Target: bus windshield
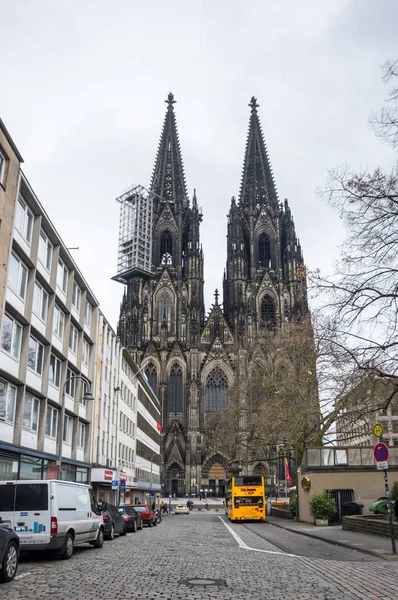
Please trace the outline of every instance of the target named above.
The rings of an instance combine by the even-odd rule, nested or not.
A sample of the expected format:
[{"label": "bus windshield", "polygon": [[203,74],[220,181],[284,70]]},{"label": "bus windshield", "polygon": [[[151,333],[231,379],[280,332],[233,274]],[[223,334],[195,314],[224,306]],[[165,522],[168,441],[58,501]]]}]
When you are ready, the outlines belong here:
[{"label": "bus windshield", "polygon": [[261,486],[262,484],[262,476],[239,476],[234,478],[234,485],[237,486]]}]

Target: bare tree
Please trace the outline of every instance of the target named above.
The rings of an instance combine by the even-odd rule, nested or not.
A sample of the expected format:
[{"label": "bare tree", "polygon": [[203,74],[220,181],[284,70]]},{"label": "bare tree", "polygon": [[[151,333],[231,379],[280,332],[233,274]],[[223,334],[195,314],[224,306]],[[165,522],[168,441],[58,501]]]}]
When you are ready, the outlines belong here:
[{"label": "bare tree", "polygon": [[[320,193],[338,212],[346,227],[347,234],[340,260],[333,275],[328,277],[318,273],[308,274],[312,289],[326,299],[320,311],[326,319],[330,342],[340,349],[358,372],[362,372],[366,377],[384,379],[398,379],[398,335],[397,326],[398,304],[398,169],[397,165],[388,172],[384,172],[381,168],[357,173],[345,166],[330,172],[327,187]],[[394,87],[390,92],[386,107],[377,115],[373,115],[371,123],[377,135],[396,149],[398,142],[398,88]],[[384,80],[389,81],[398,76],[398,62],[388,61],[384,66]]]},{"label": "bare tree", "polygon": [[[372,394],[376,382],[368,377],[364,387],[364,374],[351,359],[345,348],[336,343],[327,321],[317,319],[312,322],[309,317],[303,321],[287,323],[274,334],[256,339],[246,351],[245,360],[230,395],[228,408],[223,412],[214,414],[206,434],[207,445],[232,459],[238,458],[244,463],[250,464],[288,454],[291,448],[300,465],[306,447],[321,446],[336,440],[336,423],[344,414],[344,422],[348,429],[344,439],[347,443],[356,438],[358,426],[362,426],[368,415],[373,414],[385,405],[387,396],[391,394],[391,386]],[[281,445],[285,448],[279,451]]]}]

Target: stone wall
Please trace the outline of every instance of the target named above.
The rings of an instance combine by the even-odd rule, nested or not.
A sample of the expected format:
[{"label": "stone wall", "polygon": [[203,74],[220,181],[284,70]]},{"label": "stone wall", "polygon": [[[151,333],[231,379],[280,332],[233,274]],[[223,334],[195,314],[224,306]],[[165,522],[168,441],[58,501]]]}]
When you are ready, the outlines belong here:
[{"label": "stone wall", "polygon": [[271,516],[273,517],[277,517],[285,519],[291,519],[290,510],[288,510],[272,506],[271,509]]},{"label": "stone wall", "polygon": [[[342,517],[342,526],[343,530],[357,531],[363,533],[368,533],[390,537],[390,528],[388,519],[381,515],[377,516],[350,516]],[[398,540],[398,522],[393,522],[394,536]]]}]

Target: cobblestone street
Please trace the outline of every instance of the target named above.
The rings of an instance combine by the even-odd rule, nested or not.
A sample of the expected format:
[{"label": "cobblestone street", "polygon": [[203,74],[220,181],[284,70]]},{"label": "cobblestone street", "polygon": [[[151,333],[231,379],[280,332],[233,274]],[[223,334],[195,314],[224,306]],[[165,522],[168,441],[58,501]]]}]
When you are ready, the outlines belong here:
[{"label": "cobblestone street", "polygon": [[[213,513],[184,516],[168,516],[160,526],[106,542],[102,550],[85,547],[76,548],[72,560],[64,561],[43,556],[27,557],[22,559],[16,580],[0,587],[1,600],[92,600],[162,599],[203,600],[207,599],[228,600],[305,600],[397,599],[398,593],[398,562],[380,560],[357,553],[358,561],[323,560],[292,555],[280,551],[277,547],[242,525],[231,524],[222,516]],[[268,527],[264,524],[265,536]]]}]

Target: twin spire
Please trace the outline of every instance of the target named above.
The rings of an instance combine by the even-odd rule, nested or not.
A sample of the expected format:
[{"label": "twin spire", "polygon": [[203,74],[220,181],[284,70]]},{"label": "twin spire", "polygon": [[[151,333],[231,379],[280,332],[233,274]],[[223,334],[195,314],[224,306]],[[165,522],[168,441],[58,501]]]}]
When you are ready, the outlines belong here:
[{"label": "twin spire", "polygon": [[[259,106],[257,99],[253,96],[249,104],[251,110],[239,199],[241,205],[253,208],[257,205],[266,205],[270,208],[276,209],[278,205],[277,194],[257,110]],[[188,206],[188,196],[174,108],[175,101],[174,96],[170,91],[166,100],[167,108],[150,187],[160,197],[175,204],[176,209],[180,210]]]},{"label": "twin spire", "polygon": [[169,93],[165,102],[167,103],[167,109],[155,164],[150,187],[152,191],[165,200],[175,204],[176,209],[180,210],[188,205],[188,197],[177,127],[174,110],[174,105],[176,102],[172,93]]}]

